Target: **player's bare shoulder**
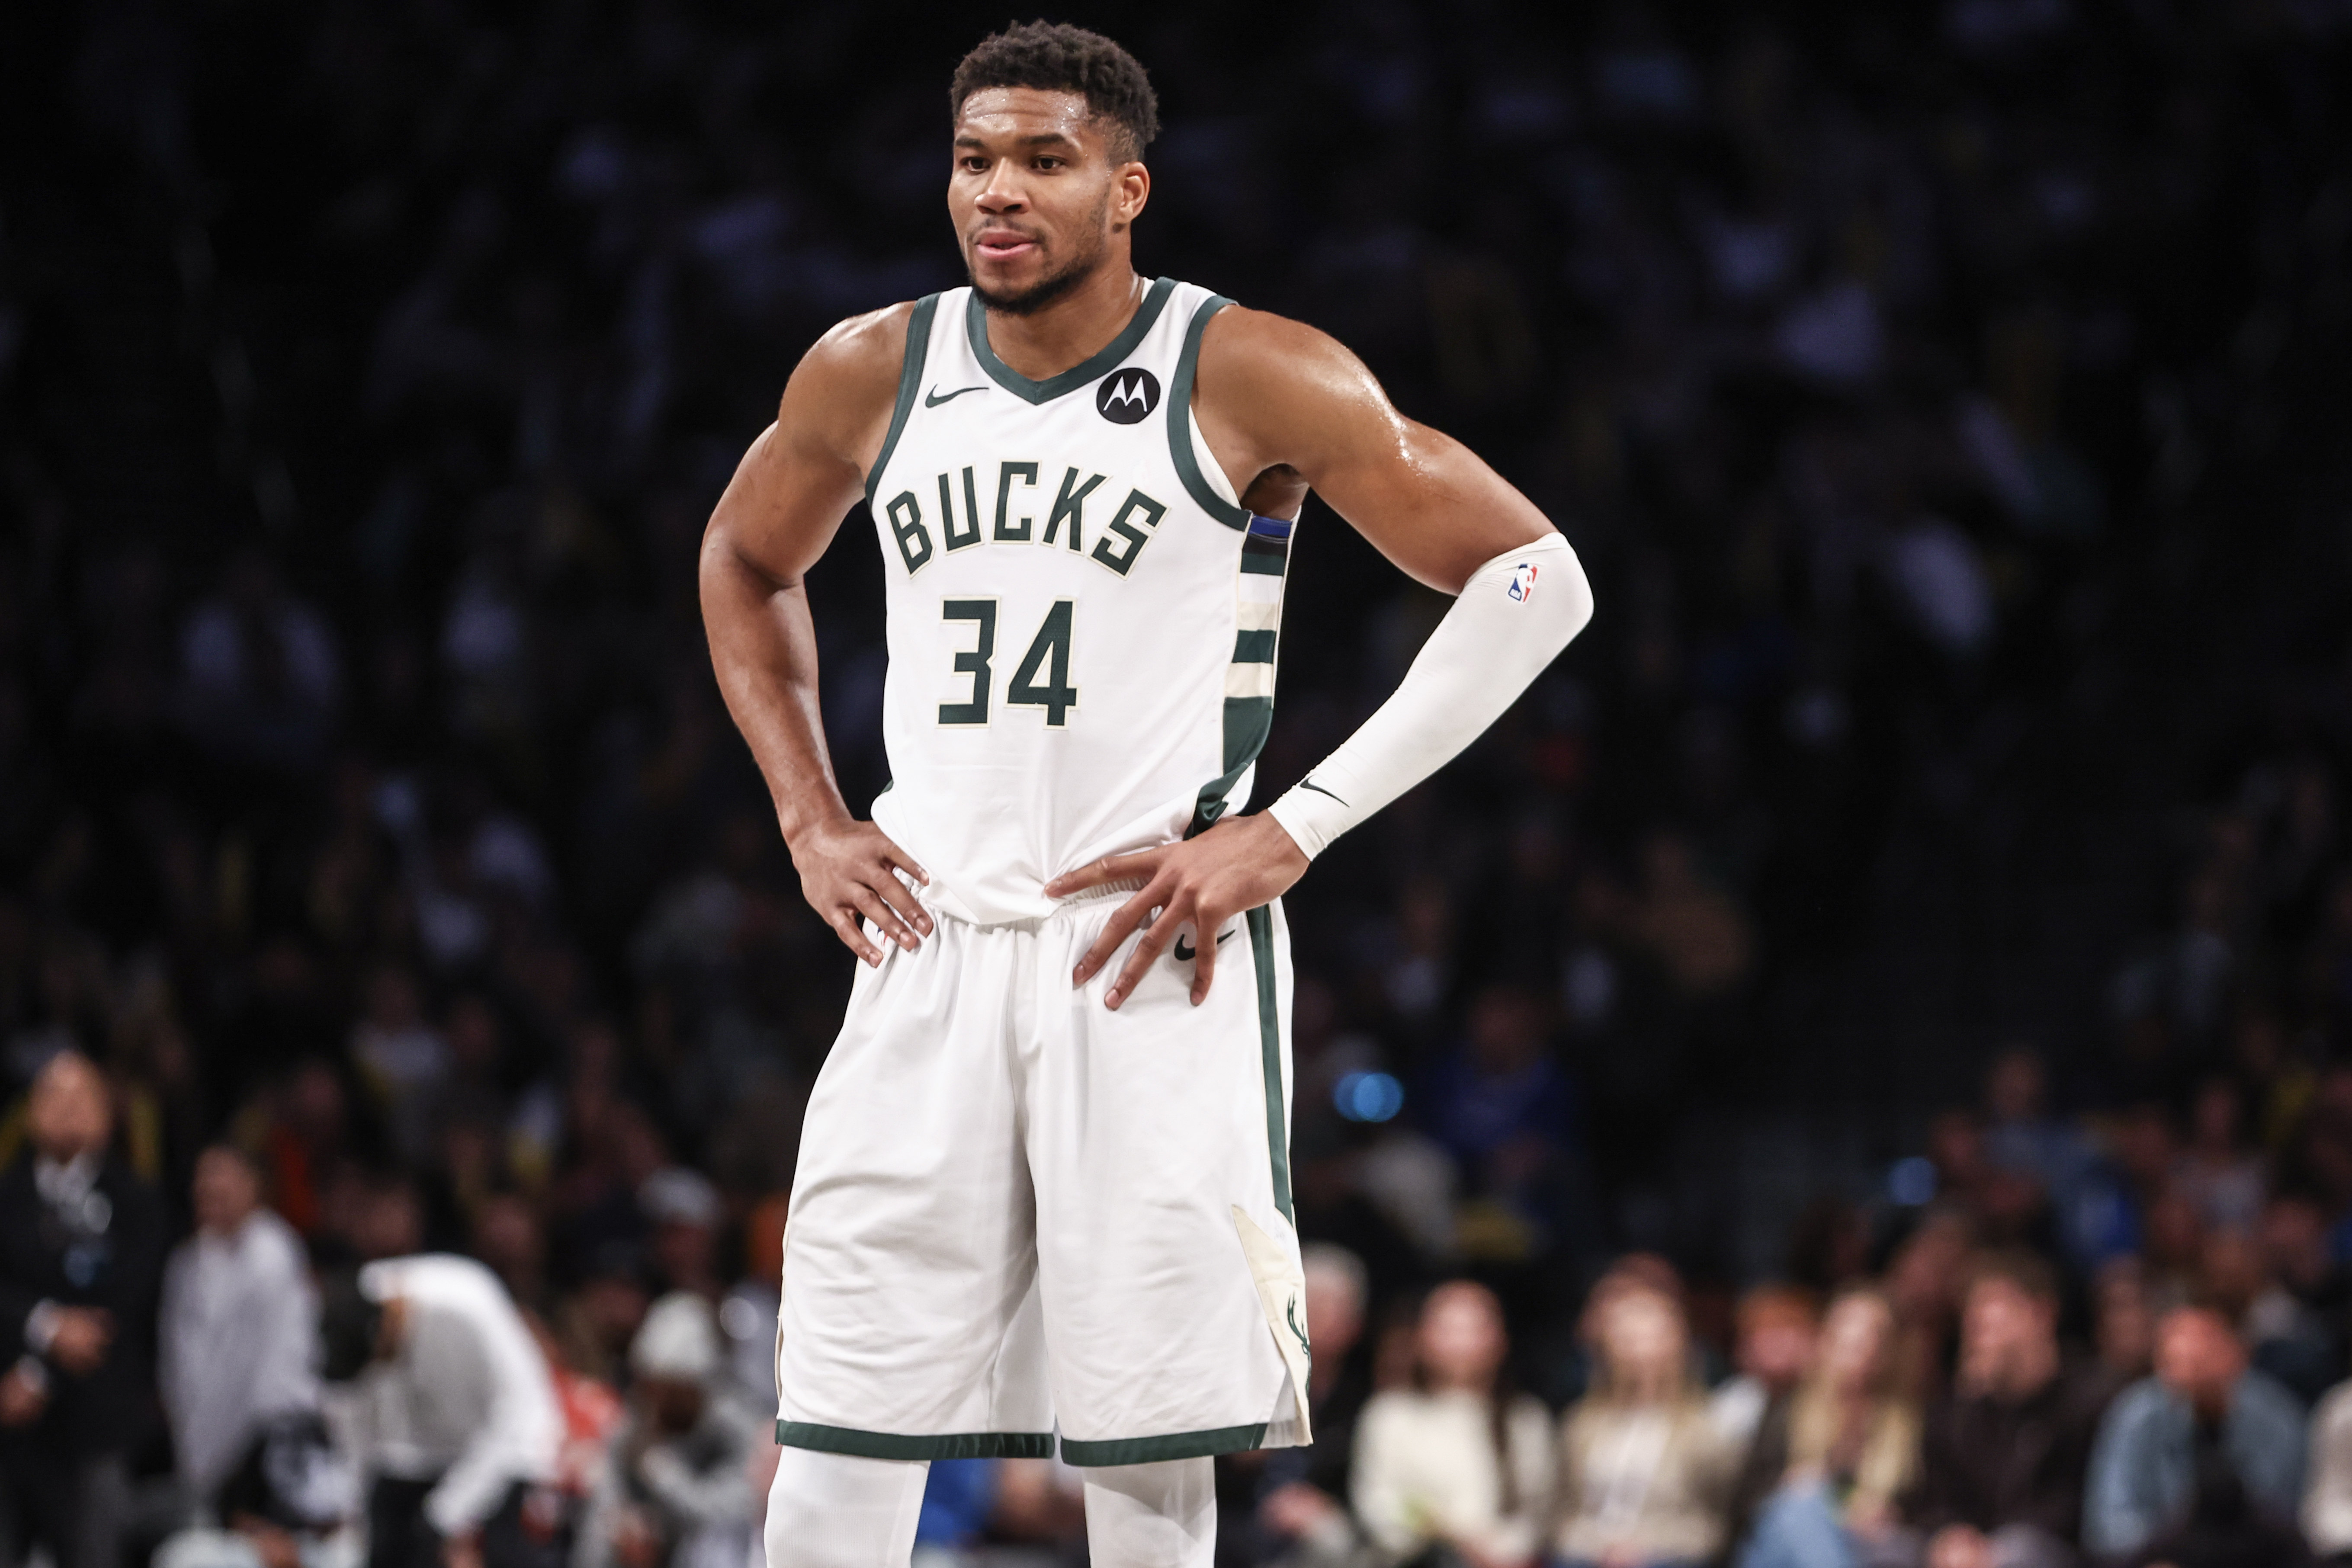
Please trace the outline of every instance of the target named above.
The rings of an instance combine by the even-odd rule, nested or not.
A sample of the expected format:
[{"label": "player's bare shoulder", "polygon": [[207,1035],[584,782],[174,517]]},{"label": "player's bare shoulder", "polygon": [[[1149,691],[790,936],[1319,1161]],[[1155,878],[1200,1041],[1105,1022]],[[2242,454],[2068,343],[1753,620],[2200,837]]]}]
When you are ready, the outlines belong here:
[{"label": "player's bare shoulder", "polygon": [[1233,401],[1247,413],[1297,416],[1327,399],[1387,408],[1387,399],[1364,363],[1335,338],[1309,324],[1273,313],[1234,305],[1216,313],[1203,332],[1198,373],[1196,407]]},{"label": "player's bare shoulder", "polygon": [[1300,321],[1235,305],[1219,311],[1204,329],[1196,375],[1194,410],[1206,440],[1240,489],[1272,469],[1311,469],[1331,452],[1363,441],[1393,442],[1402,437],[1404,422],[1362,361],[1332,336]]},{"label": "player's bare shoulder", "polygon": [[817,558],[863,490],[866,474],[887,435],[913,305],[904,303],[840,321],[810,347],[789,378],[773,424],[754,440],[713,512],[705,544],[753,565],[773,582],[790,582]]},{"label": "player's bare shoulder", "polygon": [[855,465],[862,474],[877,456],[889,426],[915,305],[904,302],[845,319],[828,330],[807,350],[788,382],[779,407],[778,426],[796,445],[814,444]]}]

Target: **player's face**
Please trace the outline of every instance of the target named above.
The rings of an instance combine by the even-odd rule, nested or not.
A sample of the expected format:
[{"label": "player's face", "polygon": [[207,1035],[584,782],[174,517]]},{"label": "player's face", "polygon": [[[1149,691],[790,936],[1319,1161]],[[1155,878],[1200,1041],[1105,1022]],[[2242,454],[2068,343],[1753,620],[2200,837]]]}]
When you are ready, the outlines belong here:
[{"label": "player's face", "polygon": [[1031,89],[989,89],[967,98],[955,129],[949,205],[973,286],[989,307],[1016,313],[1031,312],[1068,292],[1102,265],[1148,198],[1149,176],[1140,162],[1115,162],[1103,125],[1090,115],[1084,95]]}]

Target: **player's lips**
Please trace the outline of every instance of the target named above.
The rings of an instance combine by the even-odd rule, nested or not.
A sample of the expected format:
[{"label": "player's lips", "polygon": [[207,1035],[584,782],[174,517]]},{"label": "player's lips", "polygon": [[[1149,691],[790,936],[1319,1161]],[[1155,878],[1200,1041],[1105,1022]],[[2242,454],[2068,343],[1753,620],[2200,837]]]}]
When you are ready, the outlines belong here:
[{"label": "player's lips", "polygon": [[1009,229],[985,230],[975,238],[975,250],[982,257],[992,261],[1013,260],[1037,248],[1036,242],[1028,237]]}]

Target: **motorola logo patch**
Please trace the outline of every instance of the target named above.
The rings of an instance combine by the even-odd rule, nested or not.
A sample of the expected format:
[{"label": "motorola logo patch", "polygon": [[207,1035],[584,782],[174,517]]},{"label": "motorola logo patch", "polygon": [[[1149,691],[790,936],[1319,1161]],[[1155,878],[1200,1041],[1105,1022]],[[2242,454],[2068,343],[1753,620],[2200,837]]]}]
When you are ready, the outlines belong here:
[{"label": "motorola logo patch", "polygon": [[1136,425],[1153,412],[1160,400],[1161,389],[1156,377],[1147,370],[1130,367],[1115,373],[1099,383],[1096,400],[1098,412],[1107,419],[1123,425]]}]

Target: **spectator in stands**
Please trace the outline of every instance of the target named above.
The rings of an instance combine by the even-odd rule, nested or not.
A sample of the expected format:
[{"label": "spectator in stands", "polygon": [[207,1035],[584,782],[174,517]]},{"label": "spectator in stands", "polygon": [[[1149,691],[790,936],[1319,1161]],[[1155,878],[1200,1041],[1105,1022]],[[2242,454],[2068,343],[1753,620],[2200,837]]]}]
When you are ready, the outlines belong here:
[{"label": "spectator in stands", "polygon": [[2240,1323],[2256,1365],[2277,1379],[2312,1405],[2345,1373],[2344,1336],[2352,1322],[2347,1317],[2343,1276],[2331,1256],[2325,1210],[2307,1194],[2288,1192],[2271,1195],[2264,1204],[2260,1234],[2244,1238],[2237,1257],[2245,1303]]},{"label": "spectator in stands", "polygon": [[2106,1392],[2095,1371],[2064,1364],[2058,1340],[2059,1283],[2047,1264],[2029,1253],[1996,1253],[1977,1259],[1964,1306],[1959,1364],[1953,1394],[1930,1410],[1926,1426],[1919,1486],[1906,1508],[1907,1521],[1926,1538],[1927,1568],[2063,1568],[2074,1561],[2081,1525],[2084,1479]]},{"label": "spectator in stands", "polygon": [[2207,1235],[2202,1210],[2186,1191],[2169,1183],[2156,1192],[2146,1205],[2143,1228],[2144,1259],[2151,1303],[2160,1314],[2189,1301],[2202,1293]]},{"label": "spectator in stands", "polygon": [[2046,1197],[2058,1241],[2073,1264],[2091,1269],[2135,1244],[2134,1210],[2124,1174],[2101,1157],[2075,1121],[2051,1114],[2047,1068],[2038,1052],[2014,1046],[1997,1055],[1987,1075],[1985,1150],[1995,1168],[2031,1180]]},{"label": "spectator in stands", "polygon": [[2257,1235],[2245,1228],[2215,1230],[2206,1239],[2201,1285],[2213,1305],[2226,1313],[2249,1350],[2252,1364],[2289,1390],[2306,1409],[2315,1405],[2337,1380],[2339,1372],[2327,1327],[2271,1278],[2268,1257]]},{"label": "spectator in stands", "polygon": [[1770,1284],[1752,1288],[1740,1300],[1736,1312],[1735,1373],[1710,1394],[1710,1413],[1719,1430],[1738,1453],[1746,1454],[1772,1411],[1792,1395],[1811,1367],[1818,1342],[1819,1325],[1815,1299],[1808,1292],[1791,1286]]},{"label": "spectator in stands", "polygon": [[1369,1393],[1361,1360],[1354,1353],[1363,1329],[1368,1287],[1365,1265],[1352,1253],[1329,1242],[1314,1242],[1302,1248],[1305,1309],[1313,1354],[1309,1362],[1308,1388],[1311,1424],[1316,1441],[1310,1447],[1267,1452],[1257,1521],[1273,1552],[1301,1566],[1331,1564],[1350,1555],[1361,1539],[1345,1505],[1355,1428]]},{"label": "spectator in stands", "polygon": [[629,1354],[633,1382],[627,1416],[613,1441],[572,1559],[575,1568],[739,1568],[754,1549],[754,1523],[760,1500],[751,1489],[751,1462],[773,1417],[738,1400],[730,1387],[719,1329],[709,1300],[687,1290],[661,1297],[648,1311]]},{"label": "spectator in stands", "polygon": [[2293,1521],[2302,1498],[2305,1436],[2303,1414],[2291,1394],[2248,1364],[2247,1354],[2225,1316],[2208,1303],[2193,1302],[2166,1312],[2158,1326],[2154,1375],[2125,1390],[2110,1405],[2097,1435],[2088,1478],[2083,1536],[2085,1548],[2104,1556],[2147,1563],[2234,1553],[2246,1562],[2291,1561],[2295,1549]]},{"label": "spectator in stands", "polygon": [[2261,1158],[2243,1148],[2242,1095],[2236,1084],[2225,1078],[2214,1078],[2200,1085],[2191,1106],[2189,1143],[2176,1163],[2171,1184],[2195,1207],[2207,1231],[2249,1232],[2260,1222],[2266,1183]]},{"label": "spectator in stands", "polygon": [[2273,1192],[2264,1207],[2262,1239],[2274,1287],[2285,1297],[2280,1307],[2298,1312],[2303,1321],[2319,1326],[2339,1363],[2344,1359],[2346,1334],[2352,1330],[2352,1275],[2338,1259],[2332,1245],[2330,1215],[2324,1199],[2304,1185]]},{"label": "spectator in stands", "polygon": [[1896,1504],[1918,1474],[1921,1424],[1916,1404],[1905,1394],[1894,1310],[1885,1297],[1872,1287],[1849,1287],[1833,1300],[1826,1315],[1813,1371],[1789,1404],[1787,1420],[1766,1426],[1750,1454],[1740,1490],[1748,1498],[1768,1497],[1739,1561],[1743,1568],[1812,1568],[1823,1563],[1900,1562],[1916,1553],[1916,1540],[1896,1528]]},{"label": "spectator in stands", "polygon": [[355,1067],[382,1106],[394,1149],[407,1161],[420,1161],[431,1148],[451,1063],[447,1043],[425,1016],[415,975],[403,966],[381,965],[368,981],[364,1013],[351,1036],[350,1049]]},{"label": "spectator in stands", "polygon": [[497,1276],[470,1259],[438,1254],[380,1258],[329,1292],[322,1309],[325,1374],[331,1382],[357,1382],[357,1432],[362,1463],[374,1479],[367,1507],[370,1568],[559,1568],[563,1555],[561,1510],[545,1488],[557,1475],[563,1425],[546,1361]]},{"label": "spectator in stands", "polygon": [[2320,1403],[2310,1422],[2309,1472],[2299,1517],[2306,1542],[2314,1552],[2332,1563],[2352,1563],[2352,1383],[2333,1389]]},{"label": "spectator in stands", "polygon": [[788,1207],[787,1198],[778,1194],[760,1202],[744,1221],[743,1274],[719,1306],[719,1321],[728,1342],[728,1357],[737,1395],[755,1407],[773,1410],[778,1405],[775,1368],[775,1340],[780,1301],[782,1236]]},{"label": "spectator in stands", "polygon": [[159,1383],[182,1480],[191,1502],[206,1501],[238,1466],[267,1417],[316,1408],[317,1305],[301,1242],[281,1218],[260,1205],[260,1175],[247,1153],[224,1144],[206,1149],[196,1163],[192,1194],[196,1233],[174,1250],[164,1272],[159,1337]]},{"label": "spectator in stands", "polygon": [[642,1184],[638,1196],[646,1223],[649,1227],[652,1261],[664,1287],[671,1290],[692,1290],[715,1302],[725,1291],[715,1265],[717,1231],[724,1215],[719,1195],[708,1178],[688,1167],[673,1165],[656,1172]]},{"label": "spectator in stands", "polygon": [[1647,1288],[1622,1289],[1603,1308],[1595,1330],[1601,1359],[1600,1383],[1567,1415],[1561,1436],[1559,1500],[1553,1551],[1566,1563],[1646,1568],[1707,1563],[1724,1547],[1735,1459],[1692,1378],[1690,1342],[1681,1307],[1671,1295]]},{"label": "spectator in stands", "polygon": [[1987,1156],[1997,1165],[2021,1172],[2034,1179],[2055,1198],[2071,1191],[2091,1163],[2093,1156],[2078,1126],[2050,1112],[2047,1068],[2040,1054],[2025,1047],[2010,1047],[1996,1055],[1987,1073],[1984,1141]]},{"label": "spectator in stands", "polygon": [[955,1568],[972,1560],[966,1554],[980,1544],[997,1510],[1003,1460],[992,1458],[930,1460],[914,1535],[913,1561],[925,1568]]},{"label": "spectator in stands", "polygon": [[[1423,1088],[1423,1114],[1430,1131],[1455,1159],[1472,1194],[1497,1205],[1494,1218],[1512,1233],[1532,1220],[1557,1228],[1574,1220],[1559,1206],[1576,1158],[1573,1139],[1576,1116],[1574,1086],[1545,1039],[1546,1013],[1538,998],[1521,986],[1499,984],[1484,988],[1471,1004],[1465,1041],[1434,1065]],[[1525,1250],[1524,1241],[1501,1247],[1502,1251]]]},{"label": "spectator in stands", "polygon": [[288,770],[309,767],[319,760],[336,711],[341,680],[331,633],[319,611],[287,592],[274,562],[257,549],[247,549],[230,563],[217,595],[197,605],[187,620],[182,645],[182,721],[202,746],[226,761],[249,766]]},{"label": "spectator in stands", "polygon": [[157,1292],[165,1253],[164,1214],[158,1195],[112,1152],[113,1111],[108,1086],[89,1059],[70,1050],[51,1057],[34,1081],[27,1107],[28,1147],[0,1178],[0,1342],[13,1343],[17,1359],[0,1379],[0,1473],[17,1529],[19,1552],[45,1545],[60,1568],[115,1568],[128,1503],[130,1456],[150,1433]]},{"label": "spectator in stands", "polygon": [[1424,1302],[1412,1335],[1412,1386],[1376,1393],[1366,1405],[1356,1430],[1349,1495],[1358,1519],[1371,1542],[1389,1561],[1402,1563],[1434,1547],[1452,1548],[1496,1568],[1514,1568],[1537,1559],[1551,1499],[1552,1453],[1549,1417],[1538,1401],[1511,1394],[1502,1378],[1508,1348],[1500,1305],[1487,1289],[1467,1280],[1440,1285]]},{"label": "spectator in stands", "polygon": [[992,1532],[1003,1542],[1041,1545],[1059,1560],[1074,1562],[1083,1559],[1085,1548],[1084,1489],[1082,1473],[1056,1458],[1007,1458],[998,1462],[992,1476],[994,1490]]},{"label": "spectator in stands", "polygon": [[337,1447],[325,1418],[314,1411],[274,1415],[261,1425],[238,1463],[215,1491],[214,1510],[218,1522],[199,1522],[167,1537],[155,1552],[152,1568],[357,1568],[366,1556],[361,1533],[361,1479],[349,1456]]},{"label": "spectator in stands", "polygon": [[1888,1265],[1882,1290],[1895,1317],[1895,1352],[1898,1384],[1911,1398],[1923,1404],[1942,1391],[1973,1230],[1968,1215],[1951,1208],[1932,1208],[1896,1249]]},{"label": "spectator in stands", "polygon": [[2095,1348],[2100,1369],[2111,1394],[2147,1375],[2153,1363],[2156,1313],[2149,1298],[2145,1268],[2138,1258],[2127,1255],[2116,1258],[2101,1268],[2095,1280]]}]

